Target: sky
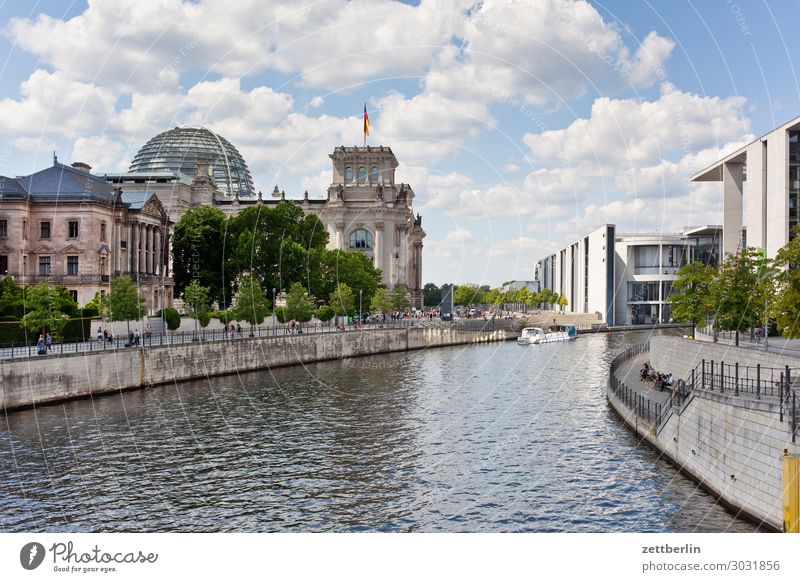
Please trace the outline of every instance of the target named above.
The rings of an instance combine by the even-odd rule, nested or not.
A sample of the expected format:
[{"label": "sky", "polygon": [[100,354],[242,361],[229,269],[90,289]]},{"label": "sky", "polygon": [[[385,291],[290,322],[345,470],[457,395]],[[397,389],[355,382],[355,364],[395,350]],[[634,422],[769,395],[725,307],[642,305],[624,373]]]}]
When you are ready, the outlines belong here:
[{"label": "sky", "polygon": [[391,146],[400,163],[396,180],[412,184],[426,234],[423,253],[423,281],[496,285],[512,279],[532,279],[535,261],[605,223],[616,223],[618,231],[674,232],[687,225],[721,224],[721,191],[718,183],[689,184],[689,177],[726,153],[800,114],[799,49],[790,34],[800,14],[799,0],[659,0],[590,2],[559,0],[422,0],[418,2],[321,0],[111,0],[30,2],[19,0],[0,3],[0,175],[25,175],[51,165],[54,150],[61,162],[84,161],[98,173],[125,171],[139,148],[152,136],[178,125],[203,125],[232,141],[247,161],[257,188],[267,193],[277,184],[290,197],[323,196],[333,176],[328,155],[336,145],[361,145],[364,102],[371,120],[370,145]]}]

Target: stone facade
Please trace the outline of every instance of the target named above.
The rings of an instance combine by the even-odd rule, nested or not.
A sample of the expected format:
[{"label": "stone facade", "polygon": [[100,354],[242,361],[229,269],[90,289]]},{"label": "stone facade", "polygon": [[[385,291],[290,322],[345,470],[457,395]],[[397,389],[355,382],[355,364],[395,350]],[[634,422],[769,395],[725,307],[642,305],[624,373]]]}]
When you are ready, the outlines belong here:
[{"label": "stone facade", "polygon": [[[346,147],[336,147],[330,157],[333,163],[332,181],[324,198],[310,198],[307,191],[302,198],[289,199],[300,205],[306,214],[315,214],[325,224],[329,234],[329,248],[358,251],[366,254],[383,274],[382,282],[391,290],[396,284],[405,284],[409,291],[413,308],[423,308],[422,255],[424,232],[420,215],[414,215],[412,207],[415,194],[410,184],[395,183],[395,171],[399,163],[389,147]],[[270,197],[266,198],[259,192],[257,198],[226,197],[218,190],[209,175],[208,164],[200,163],[195,178],[180,174],[140,174],[134,173],[107,175],[108,181],[127,191],[155,192],[164,202],[170,220],[177,223],[189,208],[201,205],[214,205],[230,216],[251,205],[261,204],[274,205],[287,199],[286,194],[275,187]]]},{"label": "stone facade", "polygon": [[75,163],[70,167],[54,162],[54,166],[28,176],[14,178],[0,177],[0,275],[10,275],[20,284],[33,284],[46,281],[65,286],[81,306],[89,302],[97,292],[109,293],[111,279],[126,274],[139,284],[151,310],[165,303],[169,306],[172,295],[172,282],[165,269],[170,229],[170,221],[158,197],[151,193],[125,193],[109,184],[104,178],[92,175],[87,164]]}]

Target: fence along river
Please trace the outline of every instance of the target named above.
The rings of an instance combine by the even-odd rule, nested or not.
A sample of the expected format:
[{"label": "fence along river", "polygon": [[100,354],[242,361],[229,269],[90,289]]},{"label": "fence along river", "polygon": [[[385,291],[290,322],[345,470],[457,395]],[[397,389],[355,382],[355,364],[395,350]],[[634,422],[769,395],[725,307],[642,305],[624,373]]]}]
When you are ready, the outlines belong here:
[{"label": "fence along river", "polygon": [[581,336],[577,341],[524,347],[510,342],[404,352],[249,373],[82,400],[7,414],[0,428],[0,458],[7,469],[0,476],[0,528],[5,531],[465,531],[478,532],[753,531],[755,526],[736,518],[629,432],[605,403],[609,363],[617,353],[648,338],[645,331]]}]

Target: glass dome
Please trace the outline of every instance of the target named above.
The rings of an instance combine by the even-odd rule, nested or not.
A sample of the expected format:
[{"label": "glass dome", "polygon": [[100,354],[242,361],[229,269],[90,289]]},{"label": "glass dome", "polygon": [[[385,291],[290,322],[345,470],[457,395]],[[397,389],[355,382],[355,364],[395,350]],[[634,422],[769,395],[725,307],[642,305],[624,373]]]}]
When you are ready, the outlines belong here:
[{"label": "glass dome", "polygon": [[208,162],[212,168],[213,177],[219,190],[228,197],[255,197],[255,190],[248,167],[238,150],[226,139],[205,128],[199,127],[177,127],[152,137],[139,151],[130,166],[129,171],[133,173],[147,173],[178,172],[191,176],[197,176],[197,162]]}]

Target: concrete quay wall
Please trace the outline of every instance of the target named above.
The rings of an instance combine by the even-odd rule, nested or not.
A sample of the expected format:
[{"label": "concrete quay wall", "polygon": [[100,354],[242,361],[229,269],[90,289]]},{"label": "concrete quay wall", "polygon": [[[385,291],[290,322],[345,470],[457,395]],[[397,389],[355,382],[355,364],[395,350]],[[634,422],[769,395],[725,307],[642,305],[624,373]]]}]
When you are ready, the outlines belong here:
[{"label": "concrete quay wall", "polygon": [[264,338],[248,338],[100,352],[39,356],[22,360],[0,360],[0,410],[5,411],[120,391],[233,373],[375,354],[514,339],[519,333],[504,330],[470,331],[453,328],[416,327],[399,329],[378,329],[341,333],[302,334]]},{"label": "concrete quay wall", "polygon": [[[785,449],[794,454],[800,453],[800,446],[792,443],[791,420],[786,415],[781,423],[778,403],[741,396],[696,390],[680,410],[677,406],[661,427],[646,422],[620,401],[609,387],[607,391],[610,405],[632,430],[689,476],[743,517],[777,531],[783,530],[783,510],[782,457]],[[709,351],[687,349],[686,344],[697,345],[693,341],[659,336],[651,338],[650,359],[657,368],[673,372],[678,377],[685,377],[703,357],[733,363],[736,359],[729,346],[708,345]],[[760,358],[752,354],[752,350],[739,349],[747,354],[737,354],[751,365],[759,363],[765,366],[778,367],[790,362],[776,354],[761,354]]]},{"label": "concrete quay wall", "polygon": [[762,367],[781,368],[788,364],[792,369],[800,368],[800,357],[788,352],[779,353],[759,351],[753,348],[735,347],[736,346],[687,339],[679,337],[662,335],[654,335],[650,341],[651,362],[659,371],[672,372],[675,378],[689,379],[692,370],[704,359],[709,363],[712,359],[716,364],[722,361],[732,364],[737,361],[740,366],[755,366],[760,363]]}]

